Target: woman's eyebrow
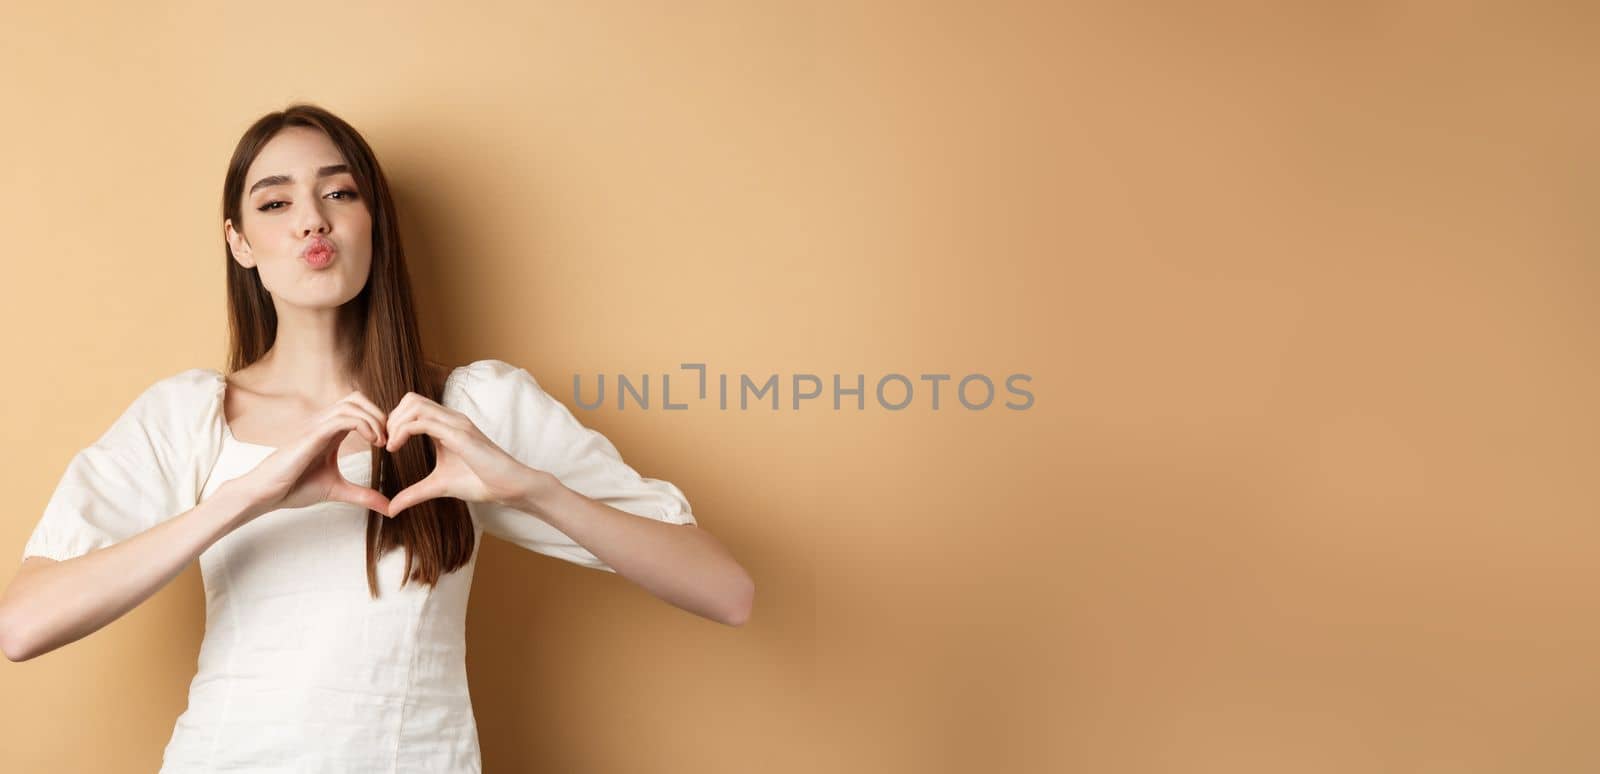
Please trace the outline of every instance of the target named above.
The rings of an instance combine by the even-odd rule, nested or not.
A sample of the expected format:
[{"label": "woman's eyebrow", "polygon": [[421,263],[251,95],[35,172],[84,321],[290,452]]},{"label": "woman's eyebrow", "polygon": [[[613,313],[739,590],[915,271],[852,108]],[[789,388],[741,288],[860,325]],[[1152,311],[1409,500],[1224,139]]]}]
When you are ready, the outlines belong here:
[{"label": "woman's eyebrow", "polygon": [[[293,176],[279,174],[265,177],[257,181],[248,191],[247,195],[252,194],[257,190],[262,188],[292,183]],[[321,178],[336,174],[350,172],[347,164],[336,164],[318,168],[316,177]]]}]

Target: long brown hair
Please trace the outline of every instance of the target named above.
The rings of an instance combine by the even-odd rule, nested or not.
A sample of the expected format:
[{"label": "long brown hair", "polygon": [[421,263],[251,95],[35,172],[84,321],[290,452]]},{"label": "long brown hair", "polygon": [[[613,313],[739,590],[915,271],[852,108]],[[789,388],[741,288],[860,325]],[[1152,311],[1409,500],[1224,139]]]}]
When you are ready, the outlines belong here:
[{"label": "long brown hair", "polygon": [[[297,103],[260,117],[239,139],[227,171],[222,198],[223,215],[242,231],[244,190],[248,168],[266,143],[286,126],[312,127],[325,133],[342,154],[372,215],[372,260],[367,282],[359,293],[339,309],[339,340],[345,344],[344,354],[362,392],[384,410],[392,409],[409,390],[440,402],[448,368],[424,357],[397,218],[388,183],[371,148],[353,127],[327,110],[311,104]],[[401,585],[412,579],[430,585],[469,562],[474,548],[474,529],[465,502],[455,498],[437,498],[414,505],[392,519],[369,509],[367,513],[366,570],[371,596],[379,597],[376,566],[379,558],[401,545],[406,549],[406,569]],[[276,309],[255,268],[244,268],[224,245],[229,324],[228,373],[236,371],[260,359],[273,344],[277,328]],[[373,487],[389,498],[432,471],[436,457],[432,438],[419,434],[394,454],[374,446],[371,461]]]}]

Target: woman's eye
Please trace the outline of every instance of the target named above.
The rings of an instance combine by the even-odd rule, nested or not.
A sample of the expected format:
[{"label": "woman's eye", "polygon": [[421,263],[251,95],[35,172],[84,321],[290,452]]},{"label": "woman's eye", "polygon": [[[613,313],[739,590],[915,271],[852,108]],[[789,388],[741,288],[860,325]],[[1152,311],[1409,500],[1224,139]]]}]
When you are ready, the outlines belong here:
[{"label": "woman's eye", "polygon": [[[342,200],[353,200],[359,198],[358,192],[347,189],[341,189],[327,195],[344,194]],[[280,208],[274,205],[287,204],[286,202],[275,200],[256,208],[260,211],[272,211]]]}]

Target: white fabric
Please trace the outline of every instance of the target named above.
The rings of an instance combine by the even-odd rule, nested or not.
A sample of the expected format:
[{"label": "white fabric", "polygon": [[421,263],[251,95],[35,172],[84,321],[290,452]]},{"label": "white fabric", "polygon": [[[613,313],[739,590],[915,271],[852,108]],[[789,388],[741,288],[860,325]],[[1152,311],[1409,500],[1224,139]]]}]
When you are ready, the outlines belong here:
[{"label": "white fabric", "polygon": [[[267,513],[220,539],[199,556],[207,601],[206,630],[186,709],[176,720],[160,772],[167,774],[198,772],[481,772],[479,749],[465,670],[464,624],[471,580],[484,532],[542,554],[603,571],[615,571],[561,532],[527,513],[484,503],[468,503],[477,538],[471,561],[432,587],[413,582],[400,587],[404,549],[386,554],[377,565],[381,597],[371,599],[365,575],[365,510],[351,503],[329,502]],[[247,472],[274,450],[233,438],[223,413],[224,375],[212,369],[189,369],[147,387],[96,443],[74,455],[22,553],[66,560],[125,539],[202,502],[222,483]],[[440,403],[467,414],[489,438],[527,465],[554,473],[567,487],[630,513],[674,524],[696,524],[683,492],[667,481],[641,477],[602,434],[585,427],[525,370],[491,358],[459,367],[450,374]],[[345,476],[360,485],[370,483],[368,451],[340,458]]]}]

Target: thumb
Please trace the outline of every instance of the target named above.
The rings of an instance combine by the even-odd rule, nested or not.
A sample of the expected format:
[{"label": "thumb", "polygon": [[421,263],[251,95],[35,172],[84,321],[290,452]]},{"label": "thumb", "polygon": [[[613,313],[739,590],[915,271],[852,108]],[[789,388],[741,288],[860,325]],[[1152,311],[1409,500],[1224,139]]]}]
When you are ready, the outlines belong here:
[{"label": "thumb", "polygon": [[396,516],[404,509],[421,502],[443,496],[445,492],[445,481],[436,471],[397,493],[390,501],[390,516]]},{"label": "thumb", "polygon": [[340,481],[334,485],[329,495],[330,499],[353,503],[391,516],[391,503],[382,493],[369,487],[357,485],[346,481]]}]

